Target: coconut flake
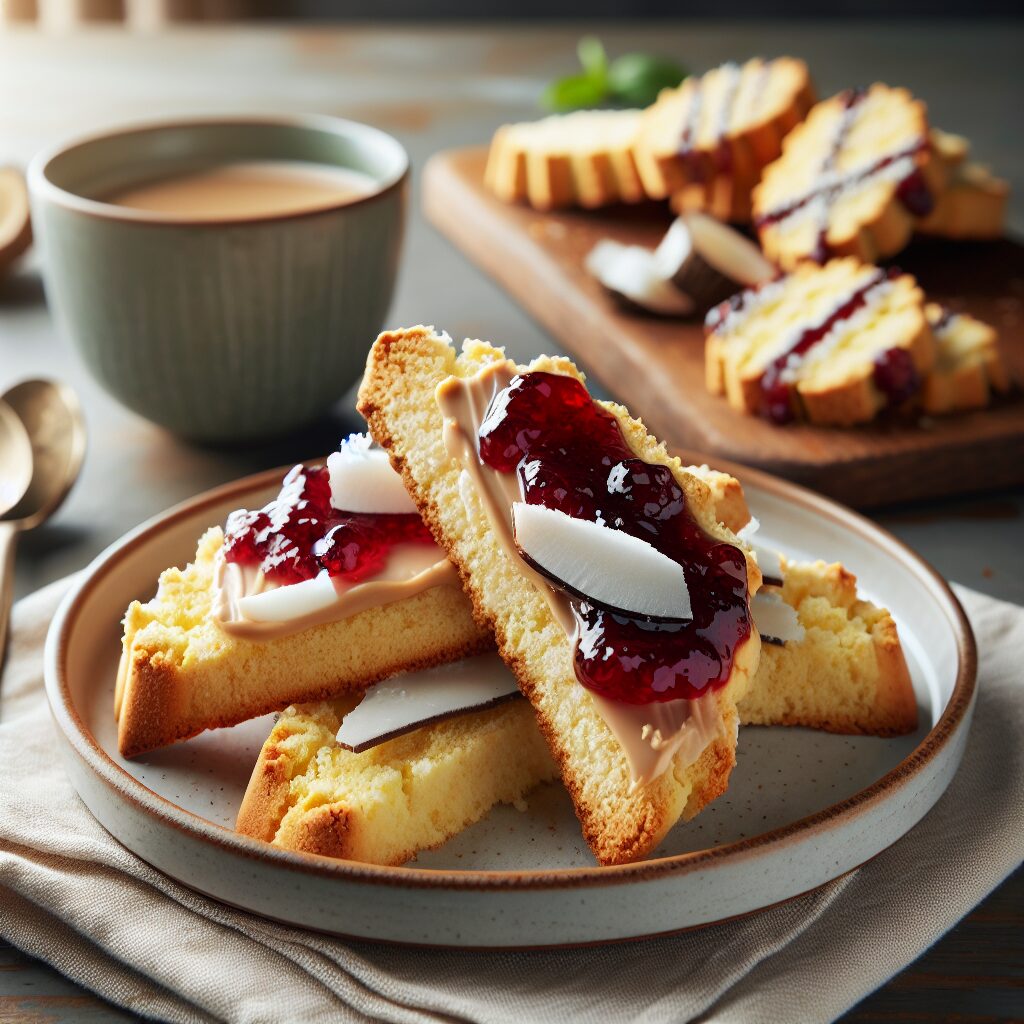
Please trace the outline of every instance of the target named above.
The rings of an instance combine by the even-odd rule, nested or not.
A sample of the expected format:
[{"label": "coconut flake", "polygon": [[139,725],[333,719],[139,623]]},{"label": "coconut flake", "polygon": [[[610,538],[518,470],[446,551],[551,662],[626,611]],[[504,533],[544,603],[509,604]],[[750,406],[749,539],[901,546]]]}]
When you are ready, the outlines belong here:
[{"label": "coconut flake", "polygon": [[766,547],[754,540],[754,534],[758,531],[760,524],[756,517],[752,516],[749,522],[737,532],[737,537],[753,549],[765,583],[777,586],[782,586],[784,578],[780,552],[774,549]]},{"label": "coconut flake", "polygon": [[426,670],[403,674],[370,687],[359,705],[345,717],[337,734],[337,740],[344,748],[360,753],[387,740],[448,717],[474,712],[519,695],[516,679],[496,654],[490,653]]},{"label": "coconut flake", "polygon": [[292,584],[275,587],[238,599],[238,609],[240,617],[255,622],[284,622],[314,614],[333,605],[338,599],[338,593],[332,579],[326,571],[322,571],[316,577]]},{"label": "coconut flake", "polygon": [[782,644],[802,641],[805,635],[805,631],[794,608],[783,600],[779,592],[762,590],[755,594],[750,603],[751,614],[755,625],[763,640]]},{"label": "coconut flake", "polygon": [[694,306],[689,297],[678,290],[671,281],[659,275],[652,250],[638,246],[627,246],[611,240],[602,240],[586,256],[585,266],[605,287],[619,298],[653,313],[666,316],[687,316],[694,312]]},{"label": "coconut flake", "polygon": [[415,513],[417,509],[398,474],[392,469],[387,453],[374,445],[368,434],[354,434],[341,443],[340,451],[330,454],[327,461],[331,491],[332,504],[337,510],[367,514],[392,514]]},{"label": "coconut flake", "polygon": [[513,524],[516,545],[530,563],[540,572],[572,593],[596,604],[632,615],[656,619],[688,620],[693,617],[683,567],[645,541],[599,523],[575,518],[555,509],[515,501],[512,506]]}]

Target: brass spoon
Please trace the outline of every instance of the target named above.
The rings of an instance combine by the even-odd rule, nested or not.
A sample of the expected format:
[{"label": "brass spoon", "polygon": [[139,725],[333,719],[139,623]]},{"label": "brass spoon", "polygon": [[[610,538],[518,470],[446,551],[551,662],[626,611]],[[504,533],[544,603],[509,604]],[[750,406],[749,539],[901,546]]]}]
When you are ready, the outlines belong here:
[{"label": "brass spoon", "polygon": [[31,482],[33,465],[32,448],[26,431],[16,412],[0,398],[0,517],[2,517],[24,497]]},{"label": "brass spoon", "polygon": [[9,615],[13,593],[13,568],[16,538],[20,532],[36,528],[59,507],[79,474],[85,449],[86,431],[77,397],[67,386],[48,380],[29,380],[14,386],[0,397],[0,403],[11,409],[20,421],[30,446],[31,462],[30,478],[22,496],[9,508],[0,510],[0,663],[3,659]]}]

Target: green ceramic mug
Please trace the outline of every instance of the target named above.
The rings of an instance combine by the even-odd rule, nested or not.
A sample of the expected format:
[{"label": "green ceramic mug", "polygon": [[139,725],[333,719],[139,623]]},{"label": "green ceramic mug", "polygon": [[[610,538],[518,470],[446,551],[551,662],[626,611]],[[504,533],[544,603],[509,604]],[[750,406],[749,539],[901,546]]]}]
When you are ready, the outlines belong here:
[{"label": "green ceramic mug", "polygon": [[[36,157],[29,169],[34,224],[41,242],[47,295],[65,334],[76,344],[90,370],[112,395],[141,415],[182,436],[202,441],[236,441],[266,437],[298,427],[321,414],[360,377],[368,349],[388,312],[398,269],[407,197],[408,157],[399,142],[373,127],[329,116],[285,116],[166,123],[117,131],[71,142]],[[378,188],[367,195],[300,212],[219,221],[173,219],[101,200],[144,179],[189,172],[216,162],[296,160],[341,167],[368,175]]]}]

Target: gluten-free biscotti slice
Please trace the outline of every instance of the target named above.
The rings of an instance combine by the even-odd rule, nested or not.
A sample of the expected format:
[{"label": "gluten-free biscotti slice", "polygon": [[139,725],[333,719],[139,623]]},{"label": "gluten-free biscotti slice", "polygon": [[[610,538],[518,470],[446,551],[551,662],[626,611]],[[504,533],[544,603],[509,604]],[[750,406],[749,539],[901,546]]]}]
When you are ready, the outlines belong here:
[{"label": "gluten-free biscotti slice", "polygon": [[[860,597],[855,576],[838,563],[798,563],[781,556],[781,588],[767,578],[752,605],[762,638],[762,653],[757,673],[739,705],[742,724],[803,726],[837,733],[888,736],[909,733],[917,727],[916,698],[895,621],[887,610]],[[787,642],[771,635],[781,605],[792,609],[796,633]]]},{"label": "gluten-free biscotti slice", "polygon": [[916,223],[915,230],[922,234],[954,239],[988,240],[1001,238],[1005,233],[1005,213],[1010,189],[1007,181],[994,176],[985,165],[971,162],[959,165],[950,174],[947,187],[938,198],[931,213]]},{"label": "gluten-free biscotti slice", "polygon": [[476,625],[450,565],[432,541],[382,453],[369,451],[368,440],[356,437],[346,443],[331,467],[294,467],[279,494],[265,509],[233,513],[225,529],[211,528],[199,542],[195,559],[183,569],[171,568],[162,573],[154,599],[132,603],[125,616],[123,646],[115,696],[119,750],[130,757],[216,727],[231,725],[290,705],[359,689],[397,672],[458,659],[489,647],[493,641]]},{"label": "gluten-free biscotti slice", "polygon": [[644,111],[635,145],[637,163],[646,193],[654,199],[671,197],[676,211],[703,210],[723,220],[748,221],[751,213],[751,191],[765,167],[779,156],[785,135],[801,121],[815,100],[807,67],[802,61],[784,57],[772,60],[752,59],[743,64],[726,63],[700,76],[689,77],[678,87],[663,91],[654,105]]},{"label": "gluten-free biscotti slice", "polygon": [[733,408],[781,423],[800,418],[824,425],[846,426],[869,421],[885,408],[900,406],[915,396],[935,357],[935,343],[924,312],[924,298],[913,277],[844,258],[823,265],[803,263],[790,274],[758,288],[743,291],[707,314],[706,365],[708,389],[726,396]]},{"label": "gluten-free biscotti slice", "polygon": [[946,166],[933,152],[925,106],[905,89],[876,84],[867,89],[848,90],[816,105],[784,141],[782,155],[767,167],[753,194],[753,217],[766,256],[787,270],[806,259],[823,264],[830,256],[854,256],[870,262],[895,254],[909,242],[917,219],[928,215],[945,186]]},{"label": "gluten-free biscotti slice", "polygon": [[1000,351],[998,334],[993,327],[966,314],[955,312],[936,303],[926,305],[926,314],[936,342],[936,359],[933,368],[924,380],[921,393],[921,405],[926,412],[936,414],[982,408],[989,404],[995,395],[1008,392],[1011,385],[1010,376]]},{"label": "gluten-free biscotti slice", "polygon": [[[458,356],[449,339],[423,327],[382,334],[371,349],[358,403],[375,439],[386,448],[435,537],[456,566],[479,619],[494,631],[500,653],[529,699],[580,818],[585,839],[601,863],[629,862],[649,853],[678,819],[690,817],[724,790],[735,759],[736,703],[756,667],[759,641],[749,617],[748,596],[760,583],[756,564],[736,536],[716,521],[708,485],[669,456],[621,407],[593,402],[571,362],[544,358],[520,369],[485,342],[467,342]],[[599,522],[592,502],[599,491],[606,518]],[[490,438],[482,455],[478,442],[481,430]],[[556,582],[557,568],[571,578]],[[513,416],[527,416],[521,430]]]},{"label": "gluten-free biscotti slice", "polygon": [[544,118],[538,121],[504,125],[497,130],[490,145],[485,172],[485,185],[504,202],[525,202],[540,211],[574,206],[593,208],[619,203],[635,203],[645,198],[631,150],[641,113],[634,110],[586,110]]},{"label": "gluten-free biscotti slice", "polygon": [[[338,739],[339,727],[358,702],[358,697],[289,707],[279,717],[261,751],[238,814],[236,830],[286,849],[378,864],[402,864],[423,850],[437,846],[483,817],[498,803],[517,803],[538,784],[556,777],[556,770],[528,702],[518,696],[495,707],[445,718],[357,751],[346,748]],[[430,674],[423,673],[409,680],[408,686],[430,686]],[[430,671],[443,674],[446,667]]]}]

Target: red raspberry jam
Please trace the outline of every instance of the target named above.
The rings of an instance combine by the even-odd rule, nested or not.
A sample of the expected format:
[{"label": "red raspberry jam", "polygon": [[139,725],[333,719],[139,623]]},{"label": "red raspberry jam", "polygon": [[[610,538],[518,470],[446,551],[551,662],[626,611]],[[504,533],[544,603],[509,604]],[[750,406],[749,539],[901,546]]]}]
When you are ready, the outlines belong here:
[{"label": "red raspberry jam", "polygon": [[353,583],[365,580],[382,570],[392,549],[400,543],[434,543],[429,531],[417,514],[371,514],[340,511],[332,506],[328,468],[297,465],[287,474],[277,498],[259,511],[238,510],[229,516],[225,527],[224,554],[227,561],[259,566],[267,579],[282,586],[313,578],[322,570]]},{"label": "red raspberry jam", "polygon": [[873,379],[876,386],[886,398],[888,406],[893,407],[901,405],[909,399],[919,390],[921,382],[920,375],[909,352],[902,348],[891,348],[879,354],[876,358],[873,369]]},{"label": "red raspberry jam", "polygon": [[481,462],[500,472],[517,472],[525,502],[560,510],[577,518],[598,521],[646,541],[683,567],[693,611],[692,622],[648,620],[595,606],[567,592],[579,629],[574,659],[577,678],[586,688],[613,700],[636,705],[696,697],[725,684],[731,675],[735,651],[751,634],[744,553],[706,533],[694,519],[684,493],[667,467],[646,463],[631,452],[614,417],[594,402],[578,380],[564,375],[536,372],[519,375],[493,401],[478,432]]}]

